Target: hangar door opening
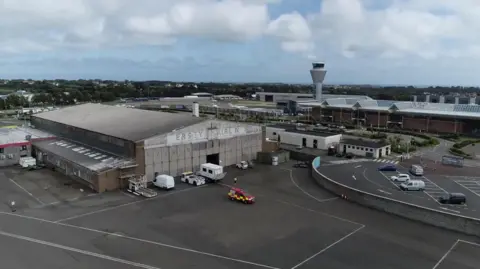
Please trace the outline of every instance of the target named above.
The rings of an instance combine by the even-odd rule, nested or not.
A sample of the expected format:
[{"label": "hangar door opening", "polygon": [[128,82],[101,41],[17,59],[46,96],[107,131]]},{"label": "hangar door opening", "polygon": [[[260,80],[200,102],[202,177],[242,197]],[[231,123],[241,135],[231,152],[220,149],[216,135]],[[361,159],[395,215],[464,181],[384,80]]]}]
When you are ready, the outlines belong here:
[{"label": "hangar door opening", "polygon": [[220,165],[220,162],[219,153],[215,153],[217,154],[211,154],[206,156],[206,162],[208,163],[217,164],[215,165]]}]

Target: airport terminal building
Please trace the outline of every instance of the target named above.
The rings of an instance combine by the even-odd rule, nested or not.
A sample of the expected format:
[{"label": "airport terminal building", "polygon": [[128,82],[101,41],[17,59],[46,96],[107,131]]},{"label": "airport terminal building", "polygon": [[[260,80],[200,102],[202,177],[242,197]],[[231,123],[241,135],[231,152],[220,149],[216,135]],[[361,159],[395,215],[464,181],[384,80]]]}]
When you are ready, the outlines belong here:
[{"label": "airport terminal building", "polygon": [[57,138],[53,140],[34,142],[33,146],[36,158],[63,173],[86,184],[98,192],[115,189],[127,186],[129,178],[145,175],[150,182],[156,173],[176,176],[186,171],[196,171],[200,164],[207,162],[228,166],[243,160],[250,160],[255,158],[257,152],[261,151],[262,143],[262,131],[261,126],[207,119],[193,116],[188,113],[174,113],[156,112],[97,104],[85,104],[33,115],[31,120],[34,127],[54,134]]}]

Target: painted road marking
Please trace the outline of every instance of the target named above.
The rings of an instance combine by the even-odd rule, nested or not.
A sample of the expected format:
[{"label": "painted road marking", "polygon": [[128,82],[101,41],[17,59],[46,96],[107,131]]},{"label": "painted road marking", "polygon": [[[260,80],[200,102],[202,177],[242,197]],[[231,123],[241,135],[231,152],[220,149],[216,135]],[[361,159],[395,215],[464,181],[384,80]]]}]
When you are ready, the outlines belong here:
[{"label": "painted road marking", "polygon": [[38,198],[31,193],[15,181],[14,180],[9,178],[10,181],[15,185],[25,192],[30,196],[36,200],[36,201],[42,205],[44,205],[44,203]]},{"label": "painted road marking", "polygon": [[161,268],[139,263],[118,258],[106,255],[74,248],[54,243],[19,235],[0,231],[0,235],[34,243],[64,250],[77,253],[80,253],[84,255],[91,256],[102,259],[113,261],[119,263],[130,265],[138,268],[151,269],[159,269]]},{"label": "painted road marking", "polygon": [[449,211],[460,214],[462,212],[454,210],[442,207],[439,208],[443,210]]},{"label": "painted road marking", "polygon": [[336,245],[347,239],[365,227],[366,226],[360,226],[362,227],[358,228],[350,233],[331,244],[326,247],[308,258],[294,266],[290,269],[295,269],[306,263],[312,259],[323,253]]},{"label": "painted road marking", "polygon": [[392,195],[392,193],[384,191],[385,190],[378,189],[378,191],[384,193],[388,195]]}]

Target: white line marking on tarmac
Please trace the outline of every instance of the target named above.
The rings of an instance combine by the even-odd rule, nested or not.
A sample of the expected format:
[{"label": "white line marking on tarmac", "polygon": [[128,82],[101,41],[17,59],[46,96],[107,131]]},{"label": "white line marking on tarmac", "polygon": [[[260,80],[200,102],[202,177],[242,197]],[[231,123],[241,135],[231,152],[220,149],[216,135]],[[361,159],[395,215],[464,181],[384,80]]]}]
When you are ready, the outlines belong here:
[{"label": "white line marking on tarmac", "polygon": [[392,195],[392,193],[384,191],[385,190],[378,189],[378,191],[384,193],[388,195]]},{"label": "white line marking on tarmac", "polygon": [[443,207],[440,207],[440,209],[444,210],[449,211],[460,214],[462,212],[454,210]]},{"label": "white line marking on tarmac", "polygon": [[478,247],[480,247],[480,244],[475,242],[468,241],[460,239],[459,241],[458,239],[459,242],[468,244]]},{"label": "white line marking on tarmac", "polygon": [[355,176],[356,175],[352,175],[352,178],[355,180],[357,180]]},{"label": "white line marking on tarmac", "polygon": [[[7,212],[1,212],[0,210],[0,214],[18,217],[21,218],[28,219],[60,226],[69,227],[75,229],[87,231],[110,236],[115,237],[127,239],[134,241],[145,243],[168,248],[174,249],[206,256],[232,261],[239,263],[247,264],[265,268],[274,269],[280,269],[275,267],[270,266],[229,257],[215,254],[177,246],[167,244],[148,240],[116,233],[112,233],[94,229],[85,227],[78,226],[66,223],[56,222],[38,218]],[[206,184],[201,186],[207,186]],[[199,188],[198,186],[194,188]]]},{"label": "white line marking on tarmac", "polygon": [[384,172],[379,171],[379,173],[383,175],[384,178],[394,186],[395,186],[395,188],[400,190],[400,187],[391,180],[388,176],[383,173]]},{"label": "white line marking on tarmac", "polygon": [[120,205],[107,208],[82,214],[81,214],[66,218],[55,221],[54,222],[58,223],[75,219],[99,213],[108,211],[113,210],[127,206],[136,204],[148,201],[150,201],[154,200],[168,196],[174,195],[180,193],[189,191],[197,189],[208,186],[209,185],[202,185],[202,186],[184,189],[182,190],[172,192],[152,198],[148,199],[140,200],[123,204]]},{"label": "white line marking on tarmac", "polygon": [[[320,211],[315,210],[302,206],[289,202],[283,200],[273,199],[272,201],[299,208],[308,211],[319,214],[324,216],[342,221],[360,226],[364,226],[365,225],[357,222],[333,215]],[[334,197],[332,198],[325,199],[323,200],[319,200],[325,202],[335,200],[340,198],[338,197]],[[218,185],[229,187],[233,187],[234,186],[222,183],[218,183]],[[268,196],[262,195],[256,195],[259,196],[263,196],[267,197]]]},{"label": "white line marking on tarmac", "polygon": [[161,268],[148,265],[130,261],[101,254],[83,250],[62,245],[46,241],[36,239],[24,236],[14,234],[0,231],[0,235],[17,239],[31,242],[39,244],[69,251],[91,256],[102,259],[108,260],[133,266],[138,268],[151,269],[159,269]]},{"label": "white line marking on tarmac", "polygon": [[360,165],[356,165],[358,166],[355,166],[355,168],[359,168],[363,166]]},{"label": "white line marking on tarmac", "polygon": [[39,203],[43,205],[45,204],[40,200],[40,199],[36,197],[31,193],[15,181],[14,180],[9,178],[10,181],[25,192],[33,198]]},{"label": "white line marking on tarmac", "polygon": [[383,186],[375,182],[370,180],[366,175],[367,168],[365,168],[362,174],[365,179],[371,183],[381,188],[383,188]]},{"label": "white line marking on tarmac", "polygon": [[471,189],[468,187],[463,185],[463,184],[457,182],[457,181],[453,181],[456,183],[467,190],[475,195],[480,197],[480,196],[476,191]]},{"label": "white line marking on tarmac", "polygon": [[366,226],[361,226],[350,233],[331,244],[326,247],[320,251],[313,255],[296,265],[291,268],[291,269],[295,269],[306,263],[312,259],[323,253],[336,245],[340,243],[346,239],[353,235],[365,227]]},{"label": "white line marking on tarmac", "polygon": [[457,245],[460,241],[461,240],[457,240],[450,248],[441,258],[434,266],[432,269],[436,269],[446,258],[453,250]]},{"label": "white line marking on tarmac", "polygon": [[291,182],[302,192],[306,195],[320,203],[336,200],[339,198],[337,197],[330,198],[324,199],[319,199],[316,197],[307,192],[300,187],[296,182],[293,177],[293,171],[290,169],[286,169],[282,168],[280,169],[289,171],[290,175]]}]

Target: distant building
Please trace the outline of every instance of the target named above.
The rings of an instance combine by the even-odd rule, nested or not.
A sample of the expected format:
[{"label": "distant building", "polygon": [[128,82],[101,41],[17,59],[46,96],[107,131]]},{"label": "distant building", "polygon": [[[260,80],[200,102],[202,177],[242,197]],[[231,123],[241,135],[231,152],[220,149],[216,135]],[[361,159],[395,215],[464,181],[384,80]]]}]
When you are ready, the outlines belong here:
[{"label": "distant building", "polygon": [[340,134],[325,131],[312,128],[306,128],[301,126],[297,126],[289,124],[274,124],[266,127],[266,138],[285,144],[297,146],[304,148],[310,148],[314,149],[327,150],[329,146],[333,146],[338,145],[341,139],[342,135]]},{"label": "distant building", "polygon": [[371,158],[381,158],[387,156],[391,154],[391,147],[389,143],[369,140],[357,139],[343,139],[340,141],[337,151],[346,154],[350,153],[356,156],[363,156]]},{"label": "distant building", "polygon": [[14,127],[8,127],[0,128],[0,166],[8,166],[18,164],[21,157],[30,157],[32,152],[32,142],[45,141],[51,140],[55,138],[55,136],[51,134],[35,129],[30,128],[18,127],[12,126]]},{"label": "distant building", "polygon": [[213,94],[204,92],[200,92],[198,93],[194,93],[190,94],[193,96],[202,97],[213,97]]}]

